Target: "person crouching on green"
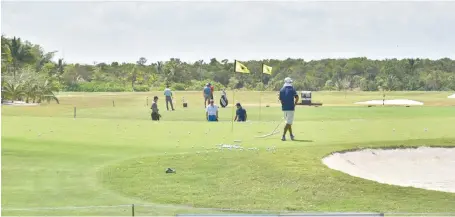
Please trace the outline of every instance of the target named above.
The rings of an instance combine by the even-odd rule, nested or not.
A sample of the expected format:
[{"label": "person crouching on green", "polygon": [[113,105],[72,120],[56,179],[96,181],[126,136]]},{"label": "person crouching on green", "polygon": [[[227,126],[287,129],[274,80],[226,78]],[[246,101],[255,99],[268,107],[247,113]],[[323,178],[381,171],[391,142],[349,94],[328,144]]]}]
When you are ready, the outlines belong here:
[{"label": "person crouching on green", "polygon": [[240,103],[237,103],[236,105],[237,109],[236,114],[234,121],[241,122],[245,122],[247,119],[247,115],[246,110],[242,107]]},{"label": "person crouching on green", "polygon": [[152,120],[157,121],[159,121],[161,117],[160,113],[159,115],[159,110],[157,105],[158,97],[156,96],[154,96],[152,105],[151,107],[152,111],[151,116]]}]

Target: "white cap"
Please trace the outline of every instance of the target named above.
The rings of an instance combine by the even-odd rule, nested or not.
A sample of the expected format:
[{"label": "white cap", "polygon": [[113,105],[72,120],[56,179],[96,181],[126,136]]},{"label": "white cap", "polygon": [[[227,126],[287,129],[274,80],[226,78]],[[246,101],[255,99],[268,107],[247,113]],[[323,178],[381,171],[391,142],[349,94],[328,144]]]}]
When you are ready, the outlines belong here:
[{"label": "white cap", "polygon": [[286,77],[284,80],[285,83],[292,83],[293,81],[290,77]]}]

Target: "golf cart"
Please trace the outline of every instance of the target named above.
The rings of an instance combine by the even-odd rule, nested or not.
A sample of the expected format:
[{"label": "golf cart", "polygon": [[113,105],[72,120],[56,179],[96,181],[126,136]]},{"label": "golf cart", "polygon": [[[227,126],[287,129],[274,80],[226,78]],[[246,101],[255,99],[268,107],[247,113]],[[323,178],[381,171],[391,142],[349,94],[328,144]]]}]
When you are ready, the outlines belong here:
[{"label": "golf cart", "polygon": [[298,105],[313,106],[322,106],[322,103],[316,103],[312,102],[312,92],[310,91],[301,91],[301,103],[296,104]]}]

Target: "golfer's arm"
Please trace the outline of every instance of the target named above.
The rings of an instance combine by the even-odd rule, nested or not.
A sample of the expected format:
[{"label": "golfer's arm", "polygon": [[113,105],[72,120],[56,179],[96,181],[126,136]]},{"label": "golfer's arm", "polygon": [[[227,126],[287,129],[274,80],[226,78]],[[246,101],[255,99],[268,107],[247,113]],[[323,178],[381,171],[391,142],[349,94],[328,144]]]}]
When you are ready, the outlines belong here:
[{"label": "golfer's arm", "polygon": [[236,121],[238,116],[236,115],[234,119],[234,121]]},{"label": "golfer's arm", "polygon": [[299,100],[299,96],[297,95],[293,98],[295,98],[295,104],[297,104]]}]

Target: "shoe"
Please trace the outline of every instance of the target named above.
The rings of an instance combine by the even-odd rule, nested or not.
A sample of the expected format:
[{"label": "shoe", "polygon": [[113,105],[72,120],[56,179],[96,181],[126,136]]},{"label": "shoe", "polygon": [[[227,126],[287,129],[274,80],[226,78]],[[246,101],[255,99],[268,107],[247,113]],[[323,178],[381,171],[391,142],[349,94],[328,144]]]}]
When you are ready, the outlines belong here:
[{"label": "shoe", "polygon": [[291,140],[294,140],[294,135],[289,136],[291,137]]},{"label": "shoe", "polygon": [[281,140],[283,141],[286,141],[285,135],[284,137],[283,135]]}]

